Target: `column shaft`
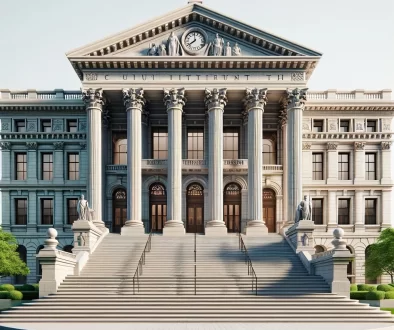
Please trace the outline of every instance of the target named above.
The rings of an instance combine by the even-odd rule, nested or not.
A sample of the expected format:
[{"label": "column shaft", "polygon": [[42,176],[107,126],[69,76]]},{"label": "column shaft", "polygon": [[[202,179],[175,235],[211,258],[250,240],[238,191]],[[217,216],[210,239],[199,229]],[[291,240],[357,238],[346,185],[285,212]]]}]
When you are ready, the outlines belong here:
[{"label": "column shaft", "polygon": [[364,211],[363,192],[362,190],[356,190],[355,193],[355,200],[354,215],[355,213],[354,219],[355,219],[354,223],[355,227],[355,231],[365,230],[364,229],[364,221],[363,217]]}]

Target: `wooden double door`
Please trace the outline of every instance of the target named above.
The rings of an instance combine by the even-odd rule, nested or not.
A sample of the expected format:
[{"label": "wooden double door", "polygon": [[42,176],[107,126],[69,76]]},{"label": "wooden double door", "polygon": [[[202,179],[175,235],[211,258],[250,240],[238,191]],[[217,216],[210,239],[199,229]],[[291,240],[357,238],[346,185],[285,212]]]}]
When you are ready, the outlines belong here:
[{"label": "wooden double door", "polygon": [[202,186],[198,183],[194,183],[189,185],[187,189],[186,196],[187,208],[187,212],[186,219],[187,217],[186,228],[187,233],[204,233],[204,190]]},{"label": "wooden double door", "polygon": [[121,229],[127,220],[127,206],[126,191],[122,189],[119,189],[114,192],[113,197],[113,213],[112,232],[115,233],[120,233]]},{"label": "wooden double door", "polygon": [[263,219],[268,229],[268,232],[272,233],[276,232],[276,198],[275,193],[273,190],[269,189],[264,189],[263,192]]}]

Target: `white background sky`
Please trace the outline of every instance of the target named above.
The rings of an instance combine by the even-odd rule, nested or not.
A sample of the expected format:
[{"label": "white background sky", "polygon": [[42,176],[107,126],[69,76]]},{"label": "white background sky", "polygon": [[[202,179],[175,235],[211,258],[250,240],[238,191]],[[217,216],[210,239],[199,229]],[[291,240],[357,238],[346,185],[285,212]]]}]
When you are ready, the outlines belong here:
[{"label": "white background sky", "polygon": [[[332,88],[350,90],[358,88],[367,89],[394,89],[394,0],[214,0],[205,0],[204,5],[231,17],[323,53],[323,57],[312,77],[309,84],[310,89],[319,90]],[[80,89],[79,80],[65,56],[66,52],[134,26],[188,4],[186,0],[5,0],[0,0],[0,88],[17,89],[53,89],[57,88],[70,89]]]}]

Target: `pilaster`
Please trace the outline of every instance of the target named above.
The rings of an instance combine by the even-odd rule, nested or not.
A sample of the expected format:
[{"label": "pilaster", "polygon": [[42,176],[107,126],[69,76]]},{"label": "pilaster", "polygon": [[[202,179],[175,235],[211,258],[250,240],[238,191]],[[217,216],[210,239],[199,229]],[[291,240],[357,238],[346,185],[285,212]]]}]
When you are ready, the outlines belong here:
[{"label": "pilaster", "polygon": [[263,137],[263,119],[264,107],[267,101],[267,89],[256,89],[247,89],[245,100],[244,98],[245,109],[248,115],[248,221],[246,231],[246,235],[251,236],[260,236],[268,234],[268,229],[264,223],[262,214],[263,204],[263,187],[262,183],[263,175],[262,169],[263,165],[263,160],[262,155],[263,149],[262,145]]},{"label": "pilaster", "polygon": [[215,88],[211,90],[207,89],[205,91],[205,105],[206,103],[209,119],[209,147],[208,176],[208,188],[210,196],[209,200],[208,209],[209,220],[205,231],[205,235],[218,236],[222,236],[227,234],[227,229],[223,220],[223,133],[223,116],[224,108],[227,103],[227,89],[219,89]]},{"label": "pilaster", "polygon": [[9,182],[11,178],[11,143],[9,142],[0,142],[1,154],[2,158],[1,165],[1,180],[5,183]]},{"label": "pilaster", "polygon": [[338,154],[337,149],[338,145],[337,143],[333,143],[329,142],[331,143],[327,143],[327,183],[334,183],[338,181]]},{"label": "pilaster", "polygon": [[121,235],[143,235],[145,232],[142,220],[142,169],[141,165],[142,153],[142,125],[141,121],[143,108],[146,102],[144,98],[144,93],[143,89],[132,89],[123,89],[124,103],[127,114],[127,199],[127,220],[125,224],[121,229]]},{"label": "pilaster", "polygon": [[388,141],[383,141],[385,142],[381,142],[381,174],[382,172],[381,180],[381,184],[392,184],[392,173],[391,175],[392,169],[392,151],[391,147],[392,143]]},{"label": "pilaster", "polygon": [[328,212],[328,231],[332,228],[337,227],[337,202],[336,191],[328,191],[328,206],[327,204]]},{"label": "pilaster", "polygon": [[56,184],[64,184],[64,142],[55,142],[53,143],[54,149],[54,161],[53,168],[54,172],[53,183]]},{"label": "pilaster", "polygon": [[364,231],[365,225],[363,216],[365,211],[365,209],[363,197],[363,191],[361,190],[357,190],[355,191],[355,195],[354,220],[355,226],[354,228],[355,232],[360,232]]},{"label": "pilaster", "polygon": [[364,181],[365,179],[365,152],[364,150],[365,146],[365,142],[355,142],[354,145],[355,154],[354,169],[354,183],[359,183]]},{"label": "pilaster", "polygon": [[[279,116],[279,124],[281,128],[282,140],[282,168],[286,170],[283,171],[283,181],[282,185],[283,193],[283,204],[282,223],[284,227],[287,224],[291,225],[294,221],[294,216],[289,217],[288,210],[288,196],[289,198],[288,189],[288,178],[289,174],[288,169],[288,125],[287,104],[287,100],[281,103],[281,108]],[[287,229],[283,228],[283,232]]]},{"label": "pilaster", "polygon": [[35,142],[27,142],[26,144],[27,150],[28,148],[27,155],[27,182],[30,184],[37,184],[39,167],[38,168],[37,159],[39,157],[39,153],[37,152],[38,146],[39,145]]},{"label": "pilaster", "polygon": [[382,210],[381,214],[382,214],[381,224],[382,230],[386,228],[388,228],[392,226],[391,220],[392,216],[392,191],[390,190],[388,191],[382,191]]},{"label": "pilaster", "polygon": [[163,231],[163,235],[181,235],[185,234],[185,229],[182,220],[182,121],[183,107],[186,101],[184,88],[177,89],[173,88],[173,89],[164,90],[164,103],[167,107],[168,121],[168,168],[167,205],[167,219]]}]

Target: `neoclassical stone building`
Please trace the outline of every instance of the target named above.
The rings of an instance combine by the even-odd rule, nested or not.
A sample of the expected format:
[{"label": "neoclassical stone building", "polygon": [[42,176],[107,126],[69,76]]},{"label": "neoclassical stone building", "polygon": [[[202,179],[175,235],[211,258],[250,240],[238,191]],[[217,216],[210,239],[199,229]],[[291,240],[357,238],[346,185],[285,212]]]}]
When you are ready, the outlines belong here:
[{"label": "neoclassical stone building", "polygon": [[81,91],[19,91],[1,90],[0,105],[1,117],[1,228],[15,234],[20,245],[19,252],[32,270],[28,280],[34,283],[40,272],[34,256],[42,246],[48,227],[55,227],[59,233],[58,239],[64,250],[70,250],[73,244],[71,225],[77,219],[76,204],[81,194],[86,196],[94,213],[93,220],[97,226],[131,237],[152,231],[175,236],[195,232],[208,235],[225,235],[238,232],[262,237],[268,233],[282,234],[294,221],[295,209],[306,193],[313,203],[314,237],[317,253],[331,248],[332,229],[339,226],[345,229],[349,249],[356,254],[355,262],[348,266],[349,278],[354,282],[365,282],[364,267],[366,247],[375,241],[381,230],[391,225],[393,177],[391,147],[394,106],[390,91],[308,91],[308,82],[322,54],[227,17],[203,6],[199,1],[191,1],[188,5],[140,26],[72,51],[67,56],[81,82]]}]

